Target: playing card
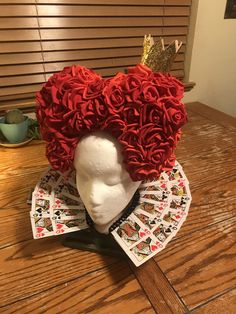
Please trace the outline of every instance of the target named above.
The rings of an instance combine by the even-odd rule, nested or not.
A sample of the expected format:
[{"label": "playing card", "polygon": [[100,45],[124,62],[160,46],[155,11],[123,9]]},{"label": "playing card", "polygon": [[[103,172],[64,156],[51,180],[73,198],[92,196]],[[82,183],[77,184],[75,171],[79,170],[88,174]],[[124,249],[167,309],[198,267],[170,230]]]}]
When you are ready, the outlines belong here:
[{"label": "playing card", "polygon": [[168,174],[167,176],[166,172],[162,172],[159,177],[158,180],[151,180],[151,181],[149,180],[143,181],[140,186],[141,187],[145,187],[154,185],[160,181],[168,181]]},{"label": "playing card", "polygon": [[171,238],[175,235],[177,231],[177,227],[175,225],[171,224],[170,224],[163,222],[157,226],[152,230],[153,234],[157,239],[159,241],[165,245],[169,242]]},{"label": "playing card", "polygon": [[128,255],[132,261],[133,261],[136,266],[140,266],[141,265],[155,255],[162,249],[163,245],[162,243],[151,236],[149,236],[137,244],[130,250]]},{"label": "playing card", "polygon": [[67,208],[70,209],[70,208],[79,209],[81,208],[81,201],[77,200],[75,200],[67,196],[63,195],[58,195],[57,193],[56,197],[54,193],[52,193],[53,203],[53,209]]},{"label": "playing card", "polygon": [[[70,208],[79,209],[81,206],[82,202],[76,189],[73,187],[67,182],[64,181],[66,180],[61,179],[57,184],[52,192],[53,203],[53,207],[54,209],[65,208]],[[68,192],[68,191],[72,191],[73,195],[69,193]]]},{"label": "playing card", "polygon": [[176,164],[171,171],[167,172],[169,182],[170,181],[172,181],[185,180],[187,183],[188,181],[182,169],[182,168],[178,162]]},{"label": "playing card", "polygon": [[36,239],[51,236],[55,234],[54,231],[51,218],[49,217],[38,217],[37,214],[31,212],[30,214],[33,236]]},{"label": "playing card", "polygon": [[180,211],[169,210],[168,211],[163,217],[163,221],[167,223],[171,224],[176,227],[177,227],[183,218],[185,218],[186,214],[185,212],[178,210]]},{"label": "playing card", "polygon": [[83,207],[79,208],[64,208],[54,209],[53,212],[53,217],[60,220],[61,219],[72,219],[81,218],[82,216],[85,217],[85,208]]},{"label": "playing card", "polygon": [[148,229],[147,228],[151,230],[152,229],[162,221],[163,220],[159,217],[158,216],[154,217],[149,216],[142,211],[140,210],[138,210],[134,212],[134,214],[140,221],[140,225],[144,225],[142,226],[144,229]]},{"label": "playing card", "polygon": [[51,196],[52,190],[58,181],[61,175],[60,173],[50,168],[41,176],[41,177],[37,184],[35,188],[34,193],[37,197]]},{"label": "playing card", "polygon": [[188,182],[187,182],[184,180],[180,180],[176,181],[173,181],[171,184],[171,189],[172,195],[173,197],[177,196],[181,196],[179,197],[190,195],[190,192]]},{"label": "playing card", "polygon": [[55,193],[60,195],[64,195],[69,197],[75,200],[80,200],[80,197],[78,192],[77,187],[75,187],[69,183],[69,181],[62,177],[61,178],[58,183],[56,187],[55,188]]},{"label": "playing card", "polygon": [[121,223],[119,227],[117,227],[113,232],[112,230],[112,234],[116,240],[124,250],[127,250],[127,248],[131,247],[139,241],[145,236],[150,233],[146,228],[146,230],[139,224],[135,218],[135,215],[131,214],[126,220],[125,222]]},{"label": "playing card", "polygon": [[170,185],[168,181],[166,180],[160,180],[162,181],[158,181],[152,182],[152,185],[149,184],[151,183],[147,183],[141,184],[139,189],[140,193],[162,192],[165,191],[165,192],[170,191]]},{"label": "playing card", "polygon": [[170,192],[168,191],[165,191],[161,192],[155,192],[157,193],[152,192],[148,193],[149,192],[141,192],[140,195],[140,202],[147,202],[153,204],[159,204],[159,203],[164,201],[168,201],[170,197]]},{"label": "playing card", "polygon": [[144,225],[144,229],[149,228],[147,229],[151,229],[151,224],[153,220],[153,218],[152,218],[145,213],[145,212],[140,209],[139,210],[135,210],[134,213],[134,214],[140,221],[139,225]]},{"label": "playing card", "polygon": [[191,202],[191,197],[189,194],[188,196],[178,197],[172,198],[171,202],[170,203],[170,209],[174,209],[177,210],[177,209],[187,212]]},{"label": "playing card", "polygon": [[138,205],[137,209],[140,209],[145,212],[143,213],[147,215],[150,217],[150,216],[154,219],[155,217],[159,217],[158,218],[163,214],[164,210],[168,207],[168,204],[165,200],[164,202],[160,202],[155,204],[151,204],[147,202],[144,202]]},{"label": "playing card", "polygon": [[[54,209],[65,208],[75,208],[73,209],[80,208],[82,203],[82,202],[80,198],[76,196],[78,192],[77,191],[73,193],[74,195],[67,193],[69,184],[68,181],[66,187],[64,184],[64,180],[60,180],[58,184],[57,184],[52,192],[53,203],[53,207]],[[75,189],[74,186],[73,189]]]},{"label": "playing card", "polygon": [[85,215],[84,216],[74,219],[54,219],[52,220],[53,228],[55,231],[55,233],[56,235],[61,234],[68,233],[81,230],[88,228],[88,224],[87,226]]},{"label": "playing card", "polygon": [[70,175],[70,177],[66,178],[67,182],[75,188],[77,188],[76,183],[76,173],[74,170]]},{"label": "playing card", "polygon": [[33,214],[37,214],[39,218],[40,217],[47,215],[50,215],[51,211],[52,203],[52,199],[49,197],[43,196],[45,197],[38,197],[37,194],[33,193],[32,196],[32,202],[31,206],[32,212]]}]

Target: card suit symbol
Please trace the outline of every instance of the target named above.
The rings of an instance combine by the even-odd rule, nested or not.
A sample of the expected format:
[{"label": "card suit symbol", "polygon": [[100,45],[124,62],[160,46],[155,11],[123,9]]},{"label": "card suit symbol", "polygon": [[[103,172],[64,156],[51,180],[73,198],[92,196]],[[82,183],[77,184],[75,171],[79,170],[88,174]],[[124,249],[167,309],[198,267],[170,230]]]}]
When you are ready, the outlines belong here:
[{"label": "card suit symbol", "polygon": [[36,227],[37,233],[41,233],[42,232],[44,228],[40,227]]},{"label": "card suit symbol", "polygon": [[57,226],[58,229],[60,229],[64,226],[62,224],[58,223]]},{"label": "card suit symbol", "polygon": [[165,189],[166,188],[166,184],[162,184],[161,187],[161,188]]},{"label": "card suit symbol", "polygon": [[140,237],[144,237],[146,235],[144,231],[143,233],[141,230],[140,235]]},{"label": "card suit symbol", "polygon": [[61,230],[57,230],[56,233],[59,234],[64,233],[64,229],[59,229]]},{"label": "card suit symbol", "polygon": [[174,216],[177,218],[175,219],[180,219],[182,217],[179,215]]},{"label": "card suit symbol", "polygon": [[179,186],[184,187],[184,184],[182,180],[179,185]]},{"label": "card suit symbol", "polygon": [[158,247],[162,248],[164,246],[159,242],[157,241],[156,243],[157,247]]},{"label": "card suit symbol", "polygon": [[153,251],[157,250],[158,247],[155,245],[151,245],[151,251]]}]

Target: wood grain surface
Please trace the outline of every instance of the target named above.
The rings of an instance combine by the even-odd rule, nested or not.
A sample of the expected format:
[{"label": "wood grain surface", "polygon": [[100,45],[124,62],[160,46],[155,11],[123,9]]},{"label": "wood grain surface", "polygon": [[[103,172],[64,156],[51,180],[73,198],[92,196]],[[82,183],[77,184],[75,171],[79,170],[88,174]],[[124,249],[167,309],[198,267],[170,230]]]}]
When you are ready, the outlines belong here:
[{"label": "wood grain surface", "polygon": [[[150,314],[155,313],[147,299],[141,288],[125,263],[117,263],[108,267],[89,272],[83,276],[77,278],[56,286],[52,289],[48,290],[43,289],[41,293],[34,295],[29,298],[24,299],[12,305],[6,306],[1,313],[82,313],[97,313],[101,314],[106,313],[125,313],[125,307],[131,313],[145,313]],[[79,259],[76,266],[79,267]]]},{"label": "wood grain surface", "polygon": [[160,268],[157,265],[154,260],[150,260],[147,264],[146,262],[142,267],[136,268],[130,261],[130,266],[137,278],[140,284],[143,288],[154,309],[155,309],[157,313],[162,313],[169,314],[173,313],[178,314],[187,313],[187,308],[179,297],[174,290]]},{"label": "wood grain surface", "polygon": [[199,308],[198,308],[191,313],[195,314],[222,314],[222,313],[226,314],[230,314],[235,313],[236,305],[236,289],[233,289],[213,299],[208,302],[203,306]]},{"label": "wood grain surface", "polygon": [[235,245],[236,205],[236,164],[235,160],[236,152],[235,119],[199,103],[188,104],[189,122],[184,129],[184,134],[177,151],[177,156],[189,180],[193,199],[188,218],[178,234],[165,249],[154,258],[139,268],[135,267],[126,260],[68,248],[62,246],[60,237],[33,240],[29,216],[30,206],[26,204],[29,191],[36,183],[41,173],[46,169],[48,162],[45,157],[45,144],[41,141],[33,141],[27,146],[15,149],[0,148],[0,218],[2,222],[0,232],[0,313],[116,313],[153,313],[166,314],[171,313],[216,314],[220,313],[229,314],[236,313],[235,293],[236,277],[236,249]]}]

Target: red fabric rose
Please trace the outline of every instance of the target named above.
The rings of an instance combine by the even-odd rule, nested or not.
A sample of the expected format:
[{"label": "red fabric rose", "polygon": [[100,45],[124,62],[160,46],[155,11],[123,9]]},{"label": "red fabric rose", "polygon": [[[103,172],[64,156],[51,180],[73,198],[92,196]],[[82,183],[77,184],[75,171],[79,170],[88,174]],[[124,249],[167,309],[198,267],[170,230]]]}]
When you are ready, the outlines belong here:
[{"label": "red fabric rose", "polygon": [[96,99],[101,96],[103,89],[104,85],[104,81],[100,79],[96,80],[95,80],[88,84],[87,83],[83,91],[83,99]]},{"label": "red fabric rose", "polygon": [[162,128],[163,120],[163,111],[161,106],[157,103],[152,104],[146,103],[148,104],[143,105],[140,112],[140,116],[141,124],[142,126],[147,124],[151,123],[157,127],[158,127]]},{"label": "red fabric rose", "polygon": [[143,181],[143,179],[148,180],[152,180],[155,178],[159,177],[161,171],[156,166],[161,167],[158,165],[154,165],[154,167],[152,163],[146,161],[145,155],[143,153],[142,149],[139,150],[136,148],[127,147],[123,152],[125,168],[129,173],[133,181]]},{"label": "red fabric rose", "polygon": [[139,139],[138,143],[143,147],[149,147],[153,145],[159,146],[165,139],[163,136],[163,131],[161,127],[157,127],[155,124],[149,123],[139,129]]},{"label": "red fabric rose", "polygon": [[142,86],[142,97],[143,101],[150,104],[155,103],[156,103],[157,99],[159,98],[159,94],[157,89],[155,85],[154,85],[149,82],[144,82]]},{"label": "red fabric rose", "polygon": [[174,153],[173,152],[170,156],[165,162],[162,169],[164,171],[168,171],[172,170],[173,166],[174,168],[176,157]]},{"label": "red fabric rose", "polygon": [[78,134],[78,137],[85,131],[86,127],[85,122],[83,118],[79,109],[68,112],[64,116],[64,121],[66,121],[68,122],[64,124],[64,128],[62,129],[64,134],[72,135]]},{"label": "red fabric rose", "polygon": [[101,127],[101,128],[102,131],[106,131],[114,136],[116,137],[114,138],[119,138],[120,135],[125,132],[126,126],[125,122],[124,122],[118,114],[114,114],[116,115],[111,115],[104,123]]},{"label": "red fabric rose", "polygon": [[137,129],[131,129],[124,132],[122,134],[119,138],[119,142],[125,147],[136,147],[139,139],[139,133]]},{"label": "red fabric rose", "polygon": [[140,100],[140,95],[142,91],[142,77],[139,76],[134,74],[129,74],[125,77],[124,81],[124,85],[123,87],[125,95],[126,102],[142,103],[141,98]]},{"label": "red fabric rose", "polygon": [[172,134],[178,131],[187,121],[187,115],[183,104],[177,99],[173,97],[163,97],[165,98],[161,98],[158,100],[158,104],[162,107],[163,111],[163,128],[166,134]]},{"label": "red fabric rose", "polygon": [[92,130],[96,129],[105,121],[108,116],[108,110],[106,106],[104,104],[102,99],[95,99],[87,101],[81,104],[81,110],[80,108],[81,113],[81,117],[85,124],[88,130]]},{"label": "red fabric rose", "polygon": [[103,90],[103,94],[105,102],[107,105],[111,114],[115,114],[120,112],[124,109],[125,97],[124,93],[121,86],[120,82],[122,82],[123,76],[122,74],[122,80],[120,74],[119,74],[105,84],[105,86]]},{"label": "red fabric rose", "polygon": [[80,83],[85,84],[86,86],[86,84],[94,82],[96,80],[101,80],[101,76],[96,73],[92,70],[82,66],[78,65],[73,65],[71,68],[71,76],[76,77]]},{"label": "red fabric rose", "polygon": [[129,67],[128,70],[128,74],[136,74],[143,78],[145,78],[147,80],[152,80],[153,76],[153,71],[148,67],[145,65],[139,64],[133,67]]},{"label": "red fabric rose", "polygon": [[156,86],[160,97],[164,97],[169,96],[175,97],[176,99],[180,100],[183,98],[184,88],[183,84],[177,79],[169,74],[159,73],[160,72],[156,73],[155,72],[153,82]]},{"label": "red fabric rose", "polygon": [[136,125],[140,124],[140,112],[141,108],[139,104],[135,103],[127,103],[124,108],[123,113],[123,118],[125,122],[129,127],[134,124]]},{"label": "red fabric rose", "polygon": [[[61,138],[55,138],[47,145],[46,150],[46,155],[49,160],[50,163],[55,170],[59,170],[63,172],[67,172],[71,169],[73,168],[73,159],[76,145],[78,140],[77,139],[73,139],[69,141],[65,141],[65,139]],[[60,158],[57,157],[60,156]]]}]

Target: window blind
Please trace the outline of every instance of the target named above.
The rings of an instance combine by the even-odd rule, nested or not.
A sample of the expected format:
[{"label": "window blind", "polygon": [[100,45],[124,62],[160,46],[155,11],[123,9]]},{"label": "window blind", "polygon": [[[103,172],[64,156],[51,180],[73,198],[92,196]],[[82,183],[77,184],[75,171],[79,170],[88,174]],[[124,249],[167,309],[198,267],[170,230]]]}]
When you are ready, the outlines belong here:
[{"label": "window blind", "polygon": [[[54,73],[61,70],[66,66],[78,63],[93,69],[105,77],[109,77],[120,71],[139,62],[142,51],[143,35],[152,34],[154,38],[163,37],[167,46],[174,39],[182,40],[183,45],[171,69],[171,73],[184,81],[184,60],[189,21],[191,0],[71,0],[53,0],[49,1],[43,0],[10,0],[6,1],[2,0],[0,4],[0,109],[32,106],[35,92],[41,88],[41,84]],[[190,88],[190,84],[186,84],[186,88]]]}]

